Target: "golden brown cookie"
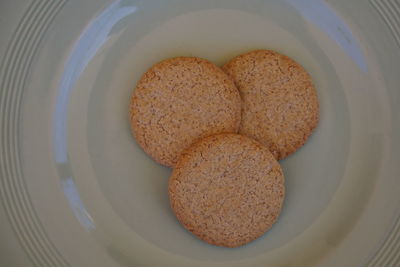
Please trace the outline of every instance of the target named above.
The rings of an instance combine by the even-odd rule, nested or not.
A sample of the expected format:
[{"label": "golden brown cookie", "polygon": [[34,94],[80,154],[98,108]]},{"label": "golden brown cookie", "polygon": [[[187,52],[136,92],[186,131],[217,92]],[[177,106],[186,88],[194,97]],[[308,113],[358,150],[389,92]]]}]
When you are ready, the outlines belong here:
[{"label": "golden brown cookie", "polygon": [[130,120],[134,136],[143,150],[159,163],[171,167],[175,165],[182,151],[192,144],[196,139],[219,133],[228,133],[237,132],[240,123],[241,111],[241,103],[240,96],[233,82],[222,70],[207,60],[193,57],[176,57],[159,62],[150,68],[142,77],[138,83],[131,99],[130,110]]},{"label": "golden brown cookie", "polygon": [[280,213],[284,198],[284,176],[280,165],[266,147],[253,139],[237,134],[219,134],[202,139],[183,152],[169,180],[169,196],[172,209],[183,226],[199,238],[213,245],[228,247],[237,247],[245,244],[263,235],[275,222]]},{"label": "golden brown cookie", "polygon": [[319,105],[316,91],[311,78],[304,68],[287,56],[268,50],[257,50],[236,57],[223,66],[223,70],[233,79],[240,92],[242,100],[242,118],[239,133],[253,138],[266,145],[275,157],[279,160],[284,158],[294,152],[304,144],[318,123],[319,117]]}]

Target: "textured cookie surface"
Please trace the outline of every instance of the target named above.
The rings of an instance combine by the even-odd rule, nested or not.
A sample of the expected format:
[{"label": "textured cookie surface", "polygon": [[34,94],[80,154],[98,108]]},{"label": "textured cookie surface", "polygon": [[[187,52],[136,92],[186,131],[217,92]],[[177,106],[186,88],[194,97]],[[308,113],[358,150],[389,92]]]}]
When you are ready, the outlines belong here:
[{"label": "textured cookie surface", "polygon": [[131,99],[130,110],[130,115],[132,130],[136,140],[146,153],[159,163],[171,167],[175,165],[181,152],[189,146],[196,140],[213,134],[237,132],[240,123],[241,111],[241,102],[239,93],[231,79],[218,67],[206,60],[192,57],[178,57],[165,60],[152,66],[142,77],[138,83]]},{"label": "textured cookie surface", "polygon": [[263,235],[276,221],[281,209],[284,198],[284,177],[280,165],[266,147],[253,139],[237,134],[219,134],[202,139],[183,152],[169,180],[169,190],[170,204],[178,219],[184,227],[204,241],[217,246],[236,247],[243,245]]},{"label": "textured cookie surface", "polygon": [[242,118],[239,133],[253,138],[266,145],[277,159],[282,159],[294,152],[304,144],[318,123],[319,115],[319,106],[315,88],[309,75],[302,66],[286,56],[270,50],[257,50],[236,57],[223,66],[223,70],[233,79],[240,92],[242,100]]}]

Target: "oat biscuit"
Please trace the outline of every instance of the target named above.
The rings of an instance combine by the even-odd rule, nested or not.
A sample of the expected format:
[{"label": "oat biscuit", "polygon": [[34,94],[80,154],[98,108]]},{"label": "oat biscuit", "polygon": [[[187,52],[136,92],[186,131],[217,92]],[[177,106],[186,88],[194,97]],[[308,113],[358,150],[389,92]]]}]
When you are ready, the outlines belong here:
[{"label": "oat biscuit", "polygon": [[240,92],[242,100],[242,118],[239,133],[253,138],[266,145],[274,156],[279,160],[284,158],[293,153],[304,144],[318,123],[319,117],[319,107],[316,90],[309,74],[296,62],[286,56],[270,50],[256,50],[236,57],[223,66],[223,70],[232,78]]},{"label": "oat biscuit", "polygon": [[169,190],[170,204],[172,209],[183,226],[199,238],[213,245],[228,247],[236,247],[241,246],[263,235],[275,222],[280,213],[284,198],[284,177],[281,167],[274,157],[265,146],[254,140],[238,134],[219,134],[204,138],[191,146],[183,152],[169,180]]},{"label": "oat biscuit", "polygon": [[207,60],[193,57],[177,57],[162,61],[154,65],[141,77],[131,98],[130,111],[130,118],[132,130],[136,140],[146,153],[150,155],[154,160],[166,166],[173,167],[177,161],[180,153],[198,139],[218,133],[232,133],[237,132],[240,123],[241,111],[241,102],[239,93],[231,79],[219,68]]}]

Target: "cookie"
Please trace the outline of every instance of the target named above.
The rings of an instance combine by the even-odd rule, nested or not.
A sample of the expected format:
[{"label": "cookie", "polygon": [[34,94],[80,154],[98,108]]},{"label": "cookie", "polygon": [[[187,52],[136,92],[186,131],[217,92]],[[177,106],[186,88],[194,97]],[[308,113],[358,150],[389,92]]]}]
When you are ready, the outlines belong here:
[{"label": "cookie", "polygon": [[130,109],[130,117],[131,127],[135,138],[144,151],[156,161],[172,168],[176,163],[182,151],[188,147],[197,139],[219,133],[236,133],[240,124],[241,112],[241,102],[239,93],[231,79],[219,68],[207,60],[193,57],[177,57],[162,61],[154,65],[141,77],[131,98]]},{"label": "cookie", "polygon": [[283,172],[279,164],[266,147],[253,139],[237,134],[219,134],[202,139],[183,152],[169,180],[169,195],[171,208],[182,225],[196,236],[210,244],[227,247],[236,247],[241,246],[261,236],[275,223],[281,210],[285,193]]},{"label": "cookie", "polygon": [[311,78],[304,68],[293,60],[286,56],[270,50],[256,50],[236,57],[223,66],[223,70],[233,79],[240,92],[242,100],[242,118],[239,133],[254,138],[268,147],[277,160],[283,159],[297,150],[304,144],[318,123],[319,117],[319,105],[316,91]]}]

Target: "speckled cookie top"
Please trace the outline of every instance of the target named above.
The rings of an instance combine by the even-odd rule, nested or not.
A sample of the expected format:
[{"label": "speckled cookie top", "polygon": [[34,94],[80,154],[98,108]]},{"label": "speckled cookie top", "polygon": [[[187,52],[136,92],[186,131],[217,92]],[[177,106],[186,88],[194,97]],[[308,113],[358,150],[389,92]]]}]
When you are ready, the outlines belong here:
[{"label": "speckled cookie top", "polygon": [[245,244],[259,237],[267,231],[276,220],[280,212],[284,198],[284,178],[282,170],[279,164],[267,148],[256,141],[244,136],[236,134],[219,134],[202,139],[183,152],[181,157],[169,180],[169,188],[170,204],[178,219],[186,228],[201,239],[211,244],[228,247],[237,247]]},{"label": "speckled cookie top", "polygon": [[270,50],[257,50],[236,57],[223,66],[223,70],[233,79],[240,92],[242,100],[242,118],[239,133],[253,138],[266,145],[277,159],[282,159],[294,152],[304,144],[318,123],[319,115],[319,106],[316,91],[310,76],[298,63],[286,56]]},{"label": "speckled cookie top", "polygon": [[130,112],[131,125],[135,138],[139,144],[153,159],[162,164],[171,167],[175,165],[181,152],[193,143],[196,139],[219,133],[237,132],[240,123],[241,111],[241,102],[239,94],[234,84],[226,74],[218,67],[206,60],[193,57],[178,57],[161,61],[150,68],[142,77],[138,83],[131,99]]}]

